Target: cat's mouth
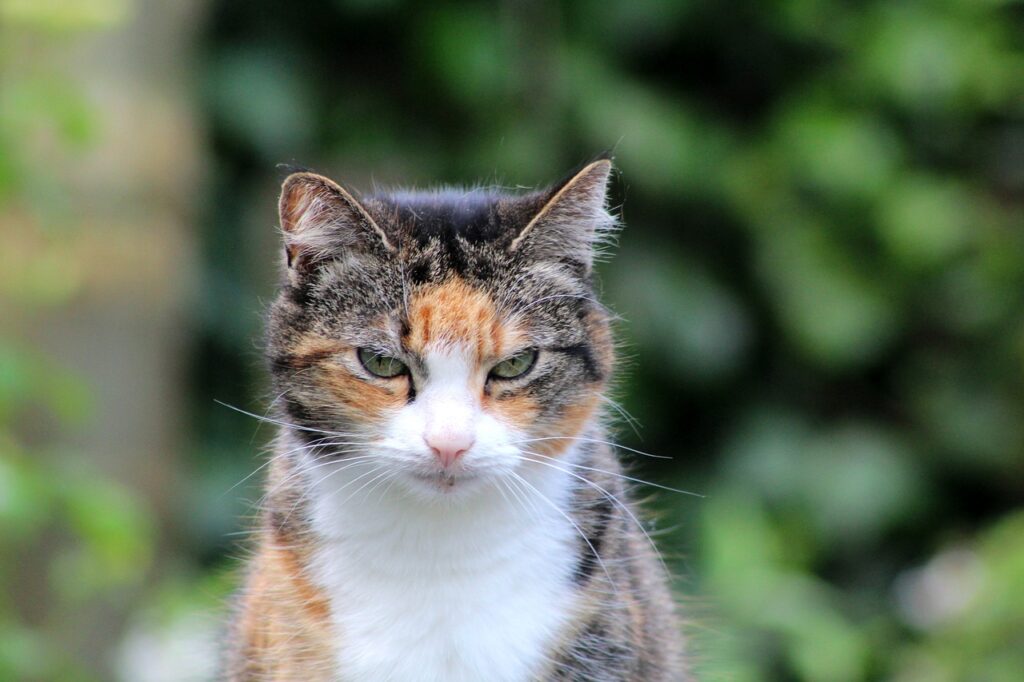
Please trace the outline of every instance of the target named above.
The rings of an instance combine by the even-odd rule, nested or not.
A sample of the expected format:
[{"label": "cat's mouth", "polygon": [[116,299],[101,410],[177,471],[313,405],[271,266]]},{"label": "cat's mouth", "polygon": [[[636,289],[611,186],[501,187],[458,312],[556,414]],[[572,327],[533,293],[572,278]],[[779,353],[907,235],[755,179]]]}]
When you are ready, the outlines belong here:
[{"label": "cat's mouth", "polygon": [[454,471],[443,469],[430,472],[414,472],[412,475],[415,479],[429,486],[434,489],[444,492],[453,490],[462,485],[466,484],[479,478],[479,476],[473,473],[464,471]]}]

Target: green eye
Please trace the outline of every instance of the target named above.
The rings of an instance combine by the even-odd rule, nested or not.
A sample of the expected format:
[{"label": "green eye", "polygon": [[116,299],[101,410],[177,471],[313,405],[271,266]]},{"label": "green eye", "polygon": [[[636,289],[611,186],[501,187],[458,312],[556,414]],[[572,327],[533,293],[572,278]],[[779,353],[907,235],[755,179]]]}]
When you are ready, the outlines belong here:
[{"label": "green eye", "polygon": [[538,353],[536,349],[528,349],[502,361],[493,367],[491,371],[491,376],[502,379],[509,379],[516,378],[523,375],[531,369],[535,363]]},{"label": "green eye", "polygon": [[398,359],[393,357],[382,355],[366,348],[359,348],[358,353],[359,359],[368,372],[378,377],[385,378],[391,378],[408,373],[408,369],[406,365]]}]

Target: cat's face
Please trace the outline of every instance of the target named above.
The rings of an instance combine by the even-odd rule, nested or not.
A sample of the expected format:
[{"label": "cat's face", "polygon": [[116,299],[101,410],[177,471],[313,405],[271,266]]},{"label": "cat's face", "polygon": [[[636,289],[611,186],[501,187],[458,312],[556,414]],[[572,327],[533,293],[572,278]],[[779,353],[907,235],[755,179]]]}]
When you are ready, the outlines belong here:
[{"label": "cat's face", "polygon": [[307,445],[296,455],[317,463],[331,461],[364,472],[366,482],[389,480],[428,500],[470,494],[526,468],[548,466],[572,444],[597,410],[612,364],[612,347],[605,310],[595,301],[591,284],[592,244],[611,221],[604,208],[609,162],[597,161],[552,190],[521,196],[476,191],[370,197],[358,202],[340,187],[320,176],[299,173],[286,180],[281,201],[281,217],[286,243],[289,281],[271,310],[268,344],[276,388],[287,419]]}]

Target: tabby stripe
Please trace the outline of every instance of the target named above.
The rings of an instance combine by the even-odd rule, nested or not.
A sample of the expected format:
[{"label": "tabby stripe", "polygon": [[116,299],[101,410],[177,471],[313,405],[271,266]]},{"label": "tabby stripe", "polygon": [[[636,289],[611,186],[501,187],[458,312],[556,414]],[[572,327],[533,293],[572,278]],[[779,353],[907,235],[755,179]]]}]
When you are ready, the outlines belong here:
[{"label": "tabby stripe", "polygon": [[588,511],[596,517],[594,527],[586,534],[586,542],[581,542],[581,555],[573,577],[573,582],[581,587],[589,581],[598,565],[598,559],[601,555],[602,548],[612,517],[613,509],[610,500],[602,496],[596,504]]},{"label": "tabby stripe", "polygon": [[603,375],[598,367],[593,355],[593,351],[589,345],[585,343],[580,343],[568,346],[550,348],[549,350],[567,355],[573,357],[578,358],[582,361],[587,377],[590,381],[599,381],[603,379]]}]

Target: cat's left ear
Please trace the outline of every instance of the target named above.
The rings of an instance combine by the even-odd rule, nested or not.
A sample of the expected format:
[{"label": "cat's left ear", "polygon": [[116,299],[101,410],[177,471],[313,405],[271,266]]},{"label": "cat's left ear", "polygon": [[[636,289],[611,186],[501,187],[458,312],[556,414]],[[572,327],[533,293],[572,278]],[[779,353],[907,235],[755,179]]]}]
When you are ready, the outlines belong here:
[{"label": "cat's left ear", "polygon": [[612,168],[611,160],[603,158],[588,164],[565,181],[546,191],[546,201],[511,243],[510,250],[524,252],[537,259],[568,260],[578,263],[588,272],[592,268],[596,246],[606,234],[614,228],[615,220],[607,209],[607,187]]}]

